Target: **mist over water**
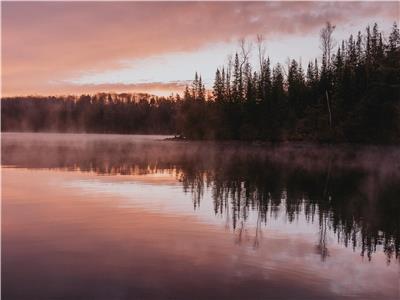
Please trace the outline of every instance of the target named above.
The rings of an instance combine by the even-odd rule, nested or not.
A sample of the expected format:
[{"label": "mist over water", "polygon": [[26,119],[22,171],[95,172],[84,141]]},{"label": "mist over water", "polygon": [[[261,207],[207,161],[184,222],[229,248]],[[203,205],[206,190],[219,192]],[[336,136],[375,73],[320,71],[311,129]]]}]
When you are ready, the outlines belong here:
[{"label": "mist over water", "polygon": [[[295,144],[259,144],[167,141],[165,136],[6,133],[2,135],[3,209],[3,292],[8,299],[189,299],[277,299],[292,297],[299,299],[395,299],[399,296],[398,279],[400,244],[400,151],[399,147]],[[32,281],[35,273],[40,267],[46,271]],[[40,288],[48,282],[51,288]]]}]

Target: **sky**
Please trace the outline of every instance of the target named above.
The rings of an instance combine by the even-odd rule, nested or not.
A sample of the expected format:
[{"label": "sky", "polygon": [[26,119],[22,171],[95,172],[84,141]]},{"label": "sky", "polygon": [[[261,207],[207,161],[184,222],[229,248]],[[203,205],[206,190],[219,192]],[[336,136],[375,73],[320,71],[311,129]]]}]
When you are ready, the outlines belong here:
[{"label": "sky", "polygon": [[[301,60],[303,64],[320,56],[318,33],[328,20],[336,26],[334,37],[338,42],[376,22],[384,32],[389,33],[393,22],[398,20],[400,13],[399,2],[76,2],[3,2],[1,8],[2,96],[29,95],[60,95],[105,92],[144,92],[160,95],[167,95],[182,91],[185,85],[192,80],[196,71],[201,74],[207,87],[211,87],[216,68],[226,64],[229,56],[238,50],[238,40],[244,38],[250,43],[259,34],[264,35],[267,54],[273,63],[284,63],[290,58]],[[252,59],[256,59],[256,48],[253,44]]]}]

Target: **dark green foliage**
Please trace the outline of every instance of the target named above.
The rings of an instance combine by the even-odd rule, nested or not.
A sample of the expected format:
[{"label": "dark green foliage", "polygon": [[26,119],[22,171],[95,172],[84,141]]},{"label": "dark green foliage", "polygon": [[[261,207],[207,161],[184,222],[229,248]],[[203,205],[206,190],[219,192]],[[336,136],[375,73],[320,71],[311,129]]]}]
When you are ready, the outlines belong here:
[{"label": "dark green foliage", "polygon": [[[212,94],[206,91],[201,77],[196,73],[191,88],[187,87],[183,97],[158,98],[147,95],[134,96],[127,94],[114,95],[102,94],[93,96],[46,98],[31,97],[2,99],[2,130],[59,131],[111,132],[120,133],[159,133],[178,134],[189,139],[246,140],[262,140],[275,141],[300,140],[326,142],[400,143],[400,34],[396,22],[388,38],[384,37],[377,24],[367,28],[365,34],[358,32],[357,37],[350,36],[348,40],[340,42],[334,55],[330,57],[331,43],[323,54],[321,66],[317,61],[309,62],[305,73],[300,62],[292,59],[286,68],[279,64],[271,69],[269,57],[260,59],[260,70],[254,71],[244,55],[235,54],[232,64],[216,71]],[[324,32],[332,32],[335,27],[328,24]]]}]

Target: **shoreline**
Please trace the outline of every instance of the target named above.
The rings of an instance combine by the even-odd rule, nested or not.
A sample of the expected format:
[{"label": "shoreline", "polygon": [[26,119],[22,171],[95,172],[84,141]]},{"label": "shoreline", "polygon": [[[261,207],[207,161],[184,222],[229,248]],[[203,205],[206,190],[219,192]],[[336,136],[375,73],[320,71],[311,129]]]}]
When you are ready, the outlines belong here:
[{"label": "shoreline", "polygon": [[289,145],[297,147],[307,146],[336,147],[344,147],[342,148],[351,147],[361,148],[374,147],[384,147],[395,148],[400,147],[400,143],[375,143],[332,141],[300,140],[282,140],[278,141],[266,140],[229,140],[221,139],[223,140],[213,139],[189,139],[185,137],[169,134],[161,134],[153,133],[155,134],[141,133],[115,133],[107,132],[109,133],[87,132],[48,132],[42,131],[38,132],[28,131],[0,131],[0,135],[39,135],[43,136],[47,135],[74,136],[72,135],[95,137],[95,136],[110,137],[114,136],[127,137],[141,137],[147,140],[173,142],[180,142],[208,144],[231,145],[235,144],[238,145],[254,146],[258,147],[271,146],[275,147],[282,146],[287,146]]}]

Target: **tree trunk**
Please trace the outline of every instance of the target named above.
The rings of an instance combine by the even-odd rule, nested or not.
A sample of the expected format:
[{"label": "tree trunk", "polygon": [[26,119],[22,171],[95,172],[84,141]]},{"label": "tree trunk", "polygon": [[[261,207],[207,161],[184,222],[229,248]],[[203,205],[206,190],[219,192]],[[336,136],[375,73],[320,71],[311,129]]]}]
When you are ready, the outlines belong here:
[{"label": "tree trunk", "polygon": [[330,104],[329,98],[327,90],[326,91],[326,98],[328,110],[329,116],[329,121],[330,129],[332,129],[332,118]]}]

